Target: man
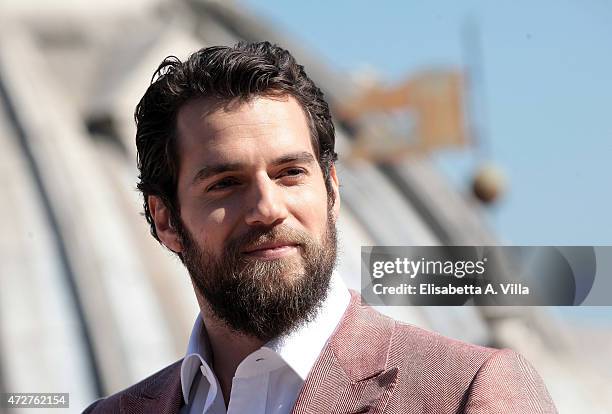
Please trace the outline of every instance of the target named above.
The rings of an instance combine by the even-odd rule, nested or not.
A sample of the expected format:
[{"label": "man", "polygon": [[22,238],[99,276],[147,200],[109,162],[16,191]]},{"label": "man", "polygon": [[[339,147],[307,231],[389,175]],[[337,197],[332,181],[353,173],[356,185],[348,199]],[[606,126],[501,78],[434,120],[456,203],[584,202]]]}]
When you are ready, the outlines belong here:
[{"label": "man", "polygon": [[130,388],[92,404],[85,412],[233,413],[554,413],[555,409],[539,376],[522,357],[509,350],[496,350],[463,343],[390,319],[361,304],[357,293],[349,293],[333,272],[336,259],[336,222],[341,204],[335,167],[334,129],[324,96],[287,51],[265,42],[201,49],[182,62],[175,58],[166,58],[136,109],[138,158],[145,213],[155,239],[177,254],[189,271],[201,312],[192,333],[186,357]]}]

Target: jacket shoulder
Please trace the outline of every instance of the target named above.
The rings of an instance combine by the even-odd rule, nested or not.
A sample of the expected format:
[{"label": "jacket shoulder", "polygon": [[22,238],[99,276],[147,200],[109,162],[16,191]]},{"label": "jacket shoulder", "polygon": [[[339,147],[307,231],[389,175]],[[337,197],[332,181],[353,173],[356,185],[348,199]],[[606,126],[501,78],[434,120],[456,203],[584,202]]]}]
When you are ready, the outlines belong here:
[{"label": "jacket shoulder", "polygon": [[396,320],[385,315],[368,305],[355,303],[355,317],[351,327],[355,328],[361,338],[365,327],[372,327],[374,331],[388,338],[388,342],[385,341],[384,345],[388,346],[388,356],[389,362],[400,365],[408,359],[412,365],[416,362],[431,363],[444,366],[450,358],[458,362],[465,363],[473,367],[472,371],[473,375],[480,365],[492,354],[498,350],[492,348],[473,344],[447,337],[439,333]]},{"label": "jacket shoulder", "polygon": [[180,387],[180,370],[182,359],[181,359],[155,373],[135,384],[125,389],[104,398],[99,399],[95,401],[83,411],[83,414],[108,414],[120,412],[121,401],[125,396],[129,396],[139,398],[156,398],[165,391],[168,391],[167,385],[173,380],[178,378]]},{"label": "jacket shoulder", "polygon": [[400,370],[400,381],[413,384],[418,383],[422,394],[441,393],[447,394],[454,389],[452,399],[459,398],[469,387],[472,381],[483,364],[499,350],[478,345],[447,337],[441,334],[408,324],[396,321],[395,327],[389,349],[388,360],[390,365],[398,366]]},{"label": "jacket shoulder", "polygon": [[419,347],[418,348],[427,350],[427,354],[419,353],[424,358],[437,359],[451,357],[463,359],[479,366],[492,354],[497,351],[497,349],[485,346],[478,345],[445,336],[439,333],[399,321],[395,321],[395,327],[391,346],[406,349],[409,353],[411,348]]},{"label": "jacket shoulder", "polygon": [[523,356],[510,349],[498,349],[476,345],[446,337],[437,333],[396,321],[393,337],[389,351],[389,364],[400,367],[396,398],[418,401],[425,412],[501,413],[556,413],[556,409],[542,380],[536,371]]},{"label": "jacket shoulder", "polygon": [[524,412],[548,414],[558,413],[556,408],[542,379],[530,363],[521,355],[509,349],[502,349],[492,354],[483,364],[478,371],[471,385],[465,411],[470,414],[491,413],[515,413]]}]

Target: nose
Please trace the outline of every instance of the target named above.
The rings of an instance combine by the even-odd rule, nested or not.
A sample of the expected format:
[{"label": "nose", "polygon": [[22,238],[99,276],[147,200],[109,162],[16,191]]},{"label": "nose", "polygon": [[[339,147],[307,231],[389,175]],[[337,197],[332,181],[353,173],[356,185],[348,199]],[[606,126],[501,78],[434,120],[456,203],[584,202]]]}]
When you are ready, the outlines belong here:
[{"label": "nose", "polygon": [[249,209],[245,218],[247,224],[255,226],[260,225],[270,226],[282,223],[288,217],[288,211],[283,197],[282,190],[267,174],[262,174],[255,179],[250,192]]}]

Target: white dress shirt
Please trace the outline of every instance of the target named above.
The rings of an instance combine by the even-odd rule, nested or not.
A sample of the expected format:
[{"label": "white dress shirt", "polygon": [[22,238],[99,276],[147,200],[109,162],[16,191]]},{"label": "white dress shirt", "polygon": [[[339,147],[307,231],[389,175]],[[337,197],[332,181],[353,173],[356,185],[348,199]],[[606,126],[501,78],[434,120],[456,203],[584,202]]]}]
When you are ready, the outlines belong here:
[{"label": "white dress shirt", "polygon": [[[238,365],[233,381],[227,411],[218,380],[210,365],[212,360],[210,346],[202,319],[199,314],[191,334],[186,355],[181,365],[181,384],[185,406],[181,409],[181,414],[235,414],[242,413],[265,414],[283,414],[290,413],[305,379],[314,364],[327,341],[338,325],[350,301],[350,294],[339,276],[333,272],[327,297],[316,316],[311,322],[303,325],[287,335],[272,340],[248,356]],[[203,375],[197,375],[199,370]]]}]

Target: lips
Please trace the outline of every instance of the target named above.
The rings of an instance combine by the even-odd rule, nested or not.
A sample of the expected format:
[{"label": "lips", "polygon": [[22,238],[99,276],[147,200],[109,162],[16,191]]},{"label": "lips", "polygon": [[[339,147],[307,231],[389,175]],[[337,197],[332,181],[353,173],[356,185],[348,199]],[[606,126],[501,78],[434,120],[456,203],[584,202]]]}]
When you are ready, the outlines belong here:
[{"label": "lips", "polygon": [[248,248],[243,250],[243,253],[248,254],[267,251],[280,250],[285,248],[298,247],[298,243],[286,241],[276,241],[274,242],[262,243]]},{"label": "lips", "polygon": [[271,242],[259,243],[250,246],[242,252],[245,257],[258,260],[276,260],[290,257],[299,252],[299,244],[294,242],[286,241],[275,241]]}]

